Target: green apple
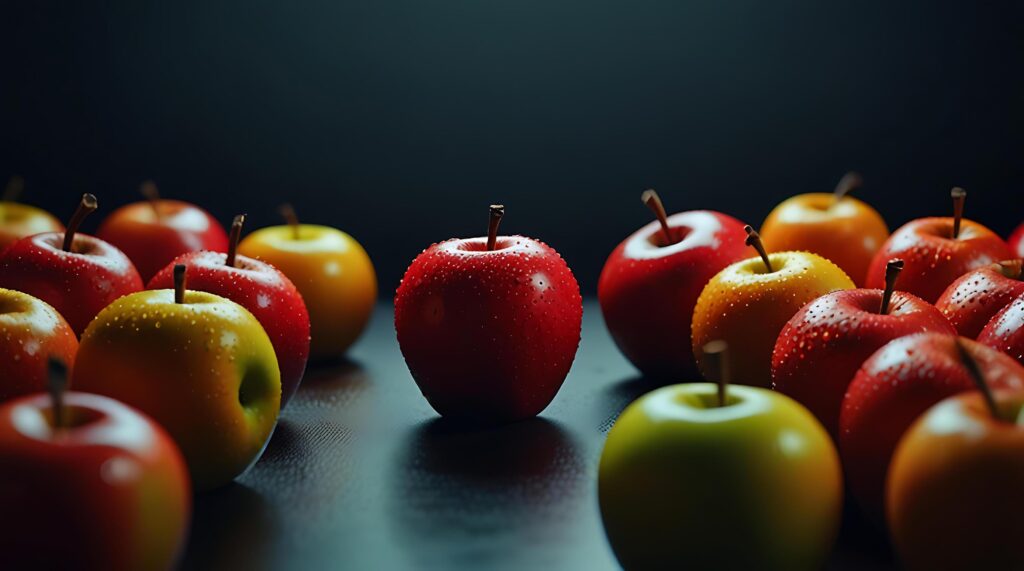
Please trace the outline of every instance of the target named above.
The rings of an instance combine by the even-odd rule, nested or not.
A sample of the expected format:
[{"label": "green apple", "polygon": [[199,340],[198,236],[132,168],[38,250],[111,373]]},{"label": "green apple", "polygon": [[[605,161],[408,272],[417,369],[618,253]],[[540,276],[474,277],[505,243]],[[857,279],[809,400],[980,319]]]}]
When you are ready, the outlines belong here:
[{"label": "green apple", "polygon": [[598,487],[600,507],[607,536],[620,563],[627,569],[675,568],[684,569],[817,570],[823,566],[837,534],[841,516],[843,487],[838,455],[827,432],[809,411],[787,396],[757,387],[731,386],[721,407],[716,384],[692,383],[665,387],[651,392],[627,407],[609,433],[600,461]]}]

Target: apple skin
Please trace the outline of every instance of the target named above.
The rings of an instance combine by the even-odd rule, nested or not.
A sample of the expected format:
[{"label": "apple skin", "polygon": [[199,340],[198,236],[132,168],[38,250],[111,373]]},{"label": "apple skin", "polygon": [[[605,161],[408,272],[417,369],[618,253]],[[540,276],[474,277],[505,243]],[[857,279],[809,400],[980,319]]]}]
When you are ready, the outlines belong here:
[{"label": "apple skin", "polygon": [[698,374],[693,356],[689,349],[692,318],[697,299],[707,282],[727,265],[748,257],[749,251],[744,243],[743,223],[727,215],[709,211],[691,211],[672,215],[667,219],[676,243],[664,247],[661,227],[657,221],[647,224],[625,240],[611,253],[602,270],[598,285],[598,297],[605,322],[618,348],[645,376],[657,379],[693,378]]},{"label": "apple skin", "polygon": [[341,358],[358,338],[366,327],[377,300],[377,282],[374,267],[367,253],[353,237],[337,229],[319,225],[299,224],[299,238],[295,239],[291,226],[277,226],[260,229],[248,235],[238,246],[239,253],[265,262],[277,268],[291,280],[303,298],[309,314],[311,331],[310,358],[318,360]]},{"label": "apple skin", "polygon": [[840,462],[831,439],[811,413],[785,395],[757,387],[729,386],[726,407],[718,407],[717,386],[708,382],[668,386],[644,395],[625,409],[609,433],[599,464],[598,497],[605,530],[619,562],[627,569],[754,569],[821,570],[839,530],[843,492]]},{"label": "apple skin", "polygon": [[0,405],[0,511],[7,515],[0,524],[0,547],[6,568],[29,569],[55,569],[154,570],[174,568],[185,542],[192,504],[188,474],[181,453],[162,427],[133,409],[110,398],[71,391],[65,394],[65,409],[71,424],[57,433],[51,426],[51,399],[44,393],[29,395]]},{"label": "apple skin", "polygon": [[279,413],[281,390],[279,369],[272,344],[257,319],[242,306],[214,294],[188,290],[182,304],[175,303],[173,290],[150,290],[123,297],[101,312],[82,336],[71,383],[75,389],[110,396],[138,409],[164,426],[184,452],[195,489],[204,491],[229,483],[258,459],[271,435]]},{"label": "apple skin", "polygon": [[300,385],[306,367],[310,344],[310,325],[309,316],[302,298],[293,284],[284,274],[269,264],[244,256],[236,256],[234,268],[226,265],[227,254],[206,251],[184,254],[173,261],[149,282],[147,289],[170,289],[174,287],[173,267],[178,264],[186,265],[189,289],[217,294],[240,304],[256,317],[273,343],[280,369],[282,390],[281,405],[282,410]]},{"label": "apple skin", "polygon": [[726,357],[735,383],[770,388],[772,353],[777,339],[784,326],[805,304],[822,295],[837,290],[852,289],[854,285],[850,278],[835,264],[815,254],[804,252],[778,252],[768,255],[775,272],[767,272],[763,262],[758,256],[732,264],[711,279],[699,297],[694,311],[691,346],[700,369],[706,372],[702,347],[709,342],[722,339],[731,349]]},{"label": "apple skin", "polygon": [[120,297],[142,290],[143,282],[128,257],[114,246],[100,239],[80,233],[75,234],[70,252],[62,251],[64,233],[44,233],[25,238],[11,245],[0,254],[0,287],[25,292],[46,302],[59,312],[79,336],[101,310]]},{"label": "apple skin", "polygon": [[37,234],[51,232],[64,232],[64,227],[60,220],[44,210],[28,205],[16,202],[6,201],[0,201],[0,251],[4,250],[9,245],[23,238]]},{"label": "apple skin", "polygon": [[1020,413],[1024,405],[1024,393],[996,391],[994,397],[1002,417],[1017,421],[993,419],[979,392],[973,391],[944,400],[930,409],[906,432],[894,456],[887,486],[888,521],[895,548],[905,566],[912,570],[961,569],[1024,569],[1024,553],[1020,546],[1024,523],[1019,516],[1024,510],[1024,433]]},{"label": "apple skin", "polygon": [[981,224],[963,218],[959,239],[952,239],[953,217],[930,217],[911,221],[894,232],[875,256],[868,271],[866,287],[883,289],[886,264],[891,260],[897,258],[904,260],[905,265],[899,279],[900,289],[918,296],[930,303],[935,303],[948,286],[967,272],[1013,257],[1007,244],[996,234]]},{"label": "apple skin", "polygon": [[1015,256],[1020,258],[1024,258],[1024,222],[1021,225],[1017,227],[1008,239],[1008,243]]},{"label": "apple skin", "polygon": [[[919,416],[942,399],[973,388],[975,384],[961,359],[957,345],[957,337],[938,333],[923,333],[893,340],[874,353],[861,367],[845,395],[840,416],[840,447],[849,489],[869,517],[880,523],[884,517],[885,482],[893,452],[900,438]],[[997,389],[1024,388],[1024,368],[1006,355],[965,338],[960,338],[991,387]]]},{"label": "apple skin", "polygon": [[936,303],[936,307],[947,317],[961,335],[975,340],[986,325],[997,313],[1017,296],[1024,294],[1024,277],[1021,272],[1021,260],[1009,260],[980,268],[967,273],[956,280],[946,289]]},{"label": "apple skin", "polygon": [[70,326],[56,310],[41,300],[21,292],[0,288],[0,403],[12,398],[46,390],[48,383],[49,358],[56,358],[70,368],[73,364],[78,346],[78,340]]},{"label": "apple skin", "polygon": [[979,335],[977,340],[981,344],[1003,352],[1024,365],[1024,293],[1013,300],[998,313],[993,318],[985,327]]},{"label": "apple skin", "polygon": [[158,199],[156,207],[162,215],[158,219],[151,201],[142,201],[123,206],[112,212],[101,224],[97,232],[97,236],[122,250],[134,263],[144,282],[148,280],[180,254],[205,250],[225,253],[229,243],[227,234],[223,226],[209,213],[196,205],[178,200]]},{"label": "apple skin", "polygon": [[784,201],[774,208],[762,225],[760,234],[767,251],[809,251],[828,259],[840,267],[858,286],[862,287],[870,264],[875,254],[889,236],[889,229],[880,214],[871,206],[851,196],[846,196],[837,202],[834,193],[809,193],[795,196]]},{"label": "apple skin", "polygon": [[577,282],[568,266],[555,250],[540,241],[520,236],[499,236],[493,251],[486,250],[486,238],[452,239],[430,246],[412,261],[399,286],[395,298],[395,326],[400,347],[412,375],[430,405],[442,416],[477,422],[494,423],[520,420],[538,415],[556,395],[571,367],[581,336],[582,300]]}]

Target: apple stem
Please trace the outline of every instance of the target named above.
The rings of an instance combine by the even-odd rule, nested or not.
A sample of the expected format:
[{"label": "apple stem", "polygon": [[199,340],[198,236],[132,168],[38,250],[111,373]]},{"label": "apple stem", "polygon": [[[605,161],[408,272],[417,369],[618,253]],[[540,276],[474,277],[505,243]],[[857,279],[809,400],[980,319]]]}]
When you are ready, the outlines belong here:
[{"label": "apple stem", "polygon": [[858,172],[850,171],[845,174],[838,182],[833,192],[834,200],[834,204],[840,201],[850,193],[862,187],[863,183],[863,178]]},{"label": "apple stem", "polygon": [[996,265],[999,271],[1006,277],[1013,279],[1021,279],[1024,271],[1024,260],[1018,259],[1013,260],[1005,260],[997,263]]},{"label": "apple stem", "polygon": [[706,356],[710,356],[714,365],[714,370],[717,370],[716,380],[718,387],[718,406],[722,407],[726,406],[727,398],[727,389],[730,382],[730,372],[727,358],[728,346],[726,342],[722,340],[715,340],[704,345],[703,352]]},{"label": "apple stem", "polygon": [[156,185],[151,179],[143,182],[140,186],[139,192],[146,198],[155,216],[157,221],[162,220],[163,216],[160,207],[160,195]]},{"label": "apple stem", "polygon": [[278,208],[280,213],[292,230],[292,235],[294,240],[298,240],[300,237],[299,220],[293,206],[289,203],[285,203]]},{"label": "apple stem", "polygon": [[747,234],[745,241],[746,245],[755,248],[762,259],[769,273],[774,272],[774,271],[767,253],[762,242],[758,232],[753,229],[750,225],[746,225],[744,229]]},{"label": "apple stem", "polygon": [[963,337],[956,337],[956,344],[961,360],[978,389],[982,394],[984,400],[993,418],[999,420],[1001,419],[998,408],[991,390],[983,375],[977,362],[970,353]]},{"label": "apple stem", "polygon": [[68,223],[64,235],[62,250],[66,252],[71,252],[75,234],[86,217],[97,209],[98,205],[97,199],[93,194],[85,193],[82,196],[78,206]]},{"label": "apple stem", "polygon": [[226,265],[230,267],[235,267],[237,252],[237,247],[240,240],[241,232],[246,216],[245,214],[237,214],[234,218],[231,226],[226,261]]},{"label": "apple stem", "polygon": [[954,212],[953,239],[958,239],[960,232],[965,200],[967,195],[966,190],[960,187],[954,187],[951,191],[951,196],[954,202]]},{"label": "apple stem", "polygon": [[504,206],[499,204],[492,204],[489,208],[490,215],[489,220],[487,244],[487,250],[490,251],[494,250],[496,243],[498,229],[504,214]]},{"label": "apple stem", "polygon": [[0,199],[4,202],[16,202],[24,190],[24,181],[22,177],[15,175],[10,178]]},{"label": "apple stem", "polygon": [[65,409],[63,402],[66,389],[68,384],[67,373],[67,368],[64,362],[56,358],[51,357],[48,361],[48,389],[51,400],[52,418],[52,424],[55,429],[59,430],[66,426],[64,413]]},{"label": "apple stem", "polygon": [[886,266],[885,279],[885,286],[882,297],[881,306],[879,312],[882,315],[888,315],[892,296],[893,295],[896,281],[900,273],[904,268],[904,261],[901,259],[893,259],[888,262]]},{"label": "apple stem", "polygon": [[173,269],[174,287],[175,291],[174,296],[176,305],[185,303],[186,281],[186,266],[183,264],[176,264]]},{"label": "apple stem", "polygon": [[660,223],[666,246],[676,243],[672,236],[669,224],[668,225],[667,215],[660,197],[654,189],[647,189],[642,193],[641,198],[642,202],[654,213]]}]

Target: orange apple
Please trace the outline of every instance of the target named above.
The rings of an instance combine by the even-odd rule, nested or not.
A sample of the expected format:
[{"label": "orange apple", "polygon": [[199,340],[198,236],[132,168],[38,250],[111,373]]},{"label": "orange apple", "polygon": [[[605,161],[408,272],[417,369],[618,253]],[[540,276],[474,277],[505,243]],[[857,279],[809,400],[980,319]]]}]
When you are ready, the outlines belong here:
[{"label": "orange apple", "polygon": [[833,193],[811,193],[794,196],[782,202],[771,212],[762,225],[760,233],[768,251],[809,251],[829,259],[842,269],[859,287],[863,287],[869,266],[875,254],[890,235],[884,220],[876,210],[864,202],[847,195],[860,186],[862,181],[857,173],[848,173],[840,181]]}]

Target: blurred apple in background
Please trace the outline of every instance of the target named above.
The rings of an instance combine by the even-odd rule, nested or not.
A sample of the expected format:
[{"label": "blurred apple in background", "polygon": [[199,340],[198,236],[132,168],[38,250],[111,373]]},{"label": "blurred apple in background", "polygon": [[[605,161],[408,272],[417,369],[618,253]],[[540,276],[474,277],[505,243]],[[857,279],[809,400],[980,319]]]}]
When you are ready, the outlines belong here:
[{"label": "blurred apple in background", "polygon": [[1008,243],[1015,256],[1024,258],[1024,222],[1010,235]]},{"label": "blurred apple in background", "polygon": [[0,200],[0,251],[16,241],[28,236],[46,232],[60,232],[64,230],[64,226],[56,217],[40,208],[17,202],[23,190],[24,184],[20,177],[11,177]]},{"label": "blurred apple in background", "polygon": [[1004,307],[1018,295],[1024,294],[1024,280],[1022,274],[1022,259],[1004,261],[968,272],[952,283],[943,293],[936,303],[936,307],[944,314],[957,329],[960,335],[973,339],[977,338],[987,323]]},{"label": "blurred apple in background", "polygon": [[56,310],[44,302],[25,293],[0,288],[0,403],[15,397],[47,390],[48,360],[54,357],[69,366],[73,364],[78,346],[78,340],[70,326]]}]

